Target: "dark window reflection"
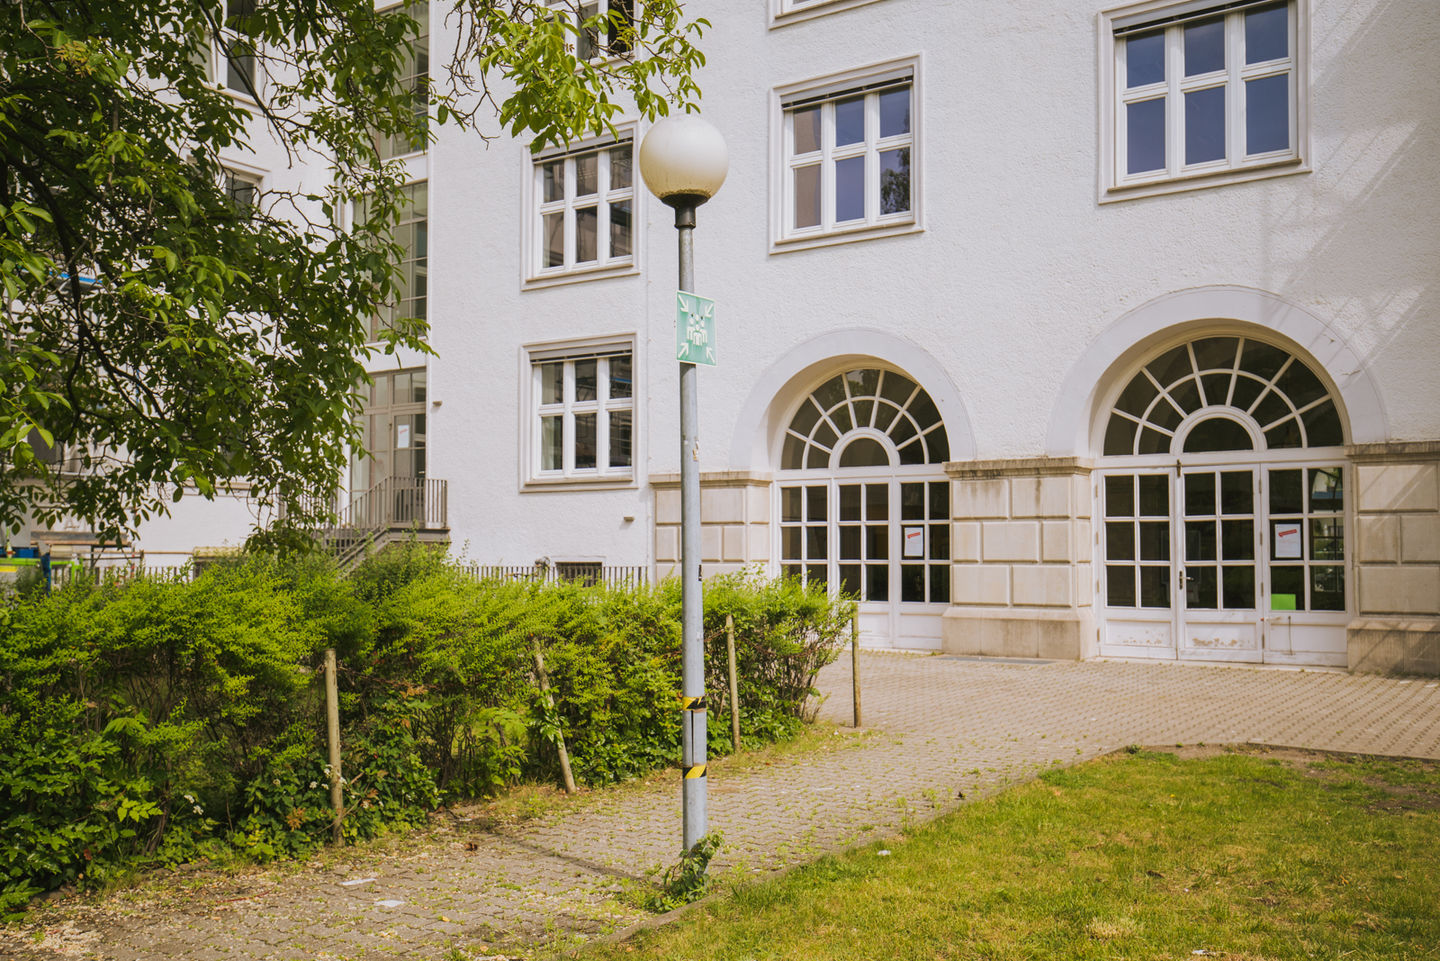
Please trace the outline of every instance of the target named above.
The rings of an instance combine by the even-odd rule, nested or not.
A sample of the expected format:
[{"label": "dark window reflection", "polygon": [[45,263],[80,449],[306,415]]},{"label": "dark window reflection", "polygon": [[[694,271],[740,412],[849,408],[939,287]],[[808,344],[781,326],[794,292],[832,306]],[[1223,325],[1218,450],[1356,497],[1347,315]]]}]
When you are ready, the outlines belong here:
[{"label": "dark window reflection", "polygon": [[1166,106],[1165,97],[1126,104],[1127,142],[1127,173],[1134,174],[1166,169],[1165,143],[1165,128]]},{"label": "dark window reflection", "polygon": [[1133,88],[1163,81],[1165,77],[1165,51],[1164,30],[1131,36],[1126,41],[1126,88]]}]

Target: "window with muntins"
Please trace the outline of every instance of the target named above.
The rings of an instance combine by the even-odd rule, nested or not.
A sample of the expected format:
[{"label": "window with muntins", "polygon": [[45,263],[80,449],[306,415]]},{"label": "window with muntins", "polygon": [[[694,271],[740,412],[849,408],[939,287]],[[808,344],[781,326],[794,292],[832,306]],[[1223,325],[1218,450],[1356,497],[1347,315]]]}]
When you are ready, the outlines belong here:
[{"label": "window with muntins", "polygon": [[912,125],[914,83],[909,76],[876,81],[845,90],[783,99],[784,122],[783,219],[782,239],[798,239],[838,232],[914,222],[914,199],[912,195],[915,134]]},{"label": "window with muntins", "polygon": [[[399,70],[399,86],[401,94],[409,99],[412,112],[423,131],[428,125],[429,64],[428,59],[429,4],[424,0],[418,0],[386,12],[403,11],[417,22],[417,36],[410,41]],[[382,159],[389,159],[425,149],[427,145],[423,132],[413,137],[397,134],[377,138],[376,143]]]},{"label": "window with muntins", "polygon": [[224,70],[216,70],[215,81],[227,88],[248,97],[253,97],[257,88],[256,53],[253,41],[249,38],[250,22],[256,13],[257,0],[227,0],[223,5],[222,31],[218,43],[218,55],[217,64],[224,63]]},{"label": "window with muntins", "polygon": [[833,377],[815,390],[800,406],[786,430],[781,453],[781,468],[787,470],[845,467],[879,467],[892,465],[888,448],[878,440],[883,437],[894,448],[898,465],[942,464],[949,459],[948,439],[939,411],[927,392],[907,377],[894,371],[863,367]]},{"label": "window with muntins", "polygon": [[533,480],[627,480],[633,473],[634,404],[632,352],[627,348],[612,348],[557,355],[532,356],[533,434],[531,476]]},{"label": "window with muntins", "polygon": [[228,168],[222,170],[222,189],[233,205],[238,213],[247,218],[251,216],[258,203],[262,181],[260,177]]},{"label": "window with muntins", "polygon": [[1344,440],[1340,415],[1329,389],[1303,361],[1279,347],[1245,337],[1211,337],[1168,350],[1137,373],[1114,402],[1103,443],[1105,456],[1148,455],[1343,446]]},{"label": "window with muntins", "polygon": [[[392,235],[394,240],[402,249],[398,287],[391,303],[384,306],[372,321],[371,338],[377,340],[381,332],[392,327],[399,318],[426,319],[428,295],[428,186],[426,182],[419,182],[404,188],[400,217]],[[364,204],[357,208],[357,218],[365,218]]]},{"label": "window with muntins", "polygon": [[1110,20],[1113,41],[1112,162],[1105,181],[1113,189],[1172,181],[1219,179],[1255,168],[1291,164],[1300,159],[1303,82],[1297,3],[1266,1],[1202,5],[1193,3],[1168,4]]},{"label": "window with muntins", "polygon": [[634,265],[634,231],[633,140],[628,138],[619,142],[539,159],[533,164],[535,215],[532,277],[536,279],[619,267],[628,268]]},{"label": "window with muntins", "polygon": [[1338,466],[1273,468],[1268,471],[1268,507],[1273,533],[1269,549],[1273,610],[1345,611],[1344,469]]},{"label": "window with muntins", "polygon": [[633,45],[635,0],[552,0],[550,5],[568,17],[573,25],[576,58],[583,60],[594,60],[614,56],[623,56],[631,52]]}]

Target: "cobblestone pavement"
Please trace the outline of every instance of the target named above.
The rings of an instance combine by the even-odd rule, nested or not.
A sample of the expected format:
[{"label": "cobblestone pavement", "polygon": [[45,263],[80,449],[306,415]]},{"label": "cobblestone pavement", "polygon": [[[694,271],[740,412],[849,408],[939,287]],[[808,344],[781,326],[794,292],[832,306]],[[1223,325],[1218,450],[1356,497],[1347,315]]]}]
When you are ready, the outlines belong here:
[{"label": "cobblestone pavement", "polygon": [[[727,839],[711,870],[734,877],[763,873],[898,827],[1020,778],[1050,764],[1075,762],[1131,744],[1253,743],[1440,759],[1440,681],[1391,679],[1337,672],[1135,663],[1016,662],[876,653],[861,656],[865,737],[837,731],[830,748],[711,770],[710,821]],[[536,941],[587,936],[624,926],[646,915],[617,897],[675,858],[679,845],[679,789],[671,776],[582,797],[556,816],[493,832],[451,825],[396,845],[352,850],[311,862],[226,876],[203,870],[96,903],[64,902],[45,908],[29,927],[0,930],[0,958],[192,959],[441,958],[457,947],[468,958],[520,956]],[[852,716],[849,656],[822,673],[822,718],[846,725]]]}]

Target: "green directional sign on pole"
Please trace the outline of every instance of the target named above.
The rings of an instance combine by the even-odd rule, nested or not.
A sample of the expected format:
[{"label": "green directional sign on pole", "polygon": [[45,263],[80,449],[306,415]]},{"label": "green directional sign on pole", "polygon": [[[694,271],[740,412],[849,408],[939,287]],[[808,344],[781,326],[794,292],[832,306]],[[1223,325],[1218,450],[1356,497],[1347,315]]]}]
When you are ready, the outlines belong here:
[{"label": "green directional sign on pole", "polygon": [[677,360],[683,363],[716,365],[716,342],[715,301],[688,292],[677,291]]}]

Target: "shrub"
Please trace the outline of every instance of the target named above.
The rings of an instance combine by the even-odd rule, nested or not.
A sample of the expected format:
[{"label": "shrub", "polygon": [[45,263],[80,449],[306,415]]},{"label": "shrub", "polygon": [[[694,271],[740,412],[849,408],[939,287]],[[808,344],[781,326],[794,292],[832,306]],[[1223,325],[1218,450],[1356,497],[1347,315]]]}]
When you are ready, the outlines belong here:
[{"label": "shrub", "polygon": [[801,722],[813,720],[818,705],[813,684],[820,669],[832,662],[847,641],[853,603],[828,597],[823,586],[804,586],[795,578],[768,580],[750,572],[716,578],[706,584],[705,603],[706,687],[710,692],[728,692],[728,662],[725,631],[726,616],[733,618],[742,717],[741,734],[771,741],[793,733]]},{"label": "shrub", "polygon": [[[679,585],[621,590],[565,584],[475,580],[433,548],[411,545],[372,557],[347,579],[325,558],[247,557],[212,568],[192,582],[144,578],[93,580],[78,577],[62,591],[13,593],[0,605],[0,914],[14,914],[39,892],[70,884],[92,885],[136,869],[230,852],[258,860],[303,855],[328,839],[334,816],[330,803],[320,662],[328,646],[339,654],[346,838],[357,839],[421,821],[443,798],[485,796],[525,778],[556,778],[556,741],[565,738],[576,779],[591,785],[619,781],[680,760]],[[742,728],[747,739],[768,740],[790,735],[813,709],[813,679],[842,643],[849,606],[791,581],[768,582],[753,575],[713,579],[706,587],[707,685],[717,706],[726,687],[725,614],[733,616],[742,684]],[[710,724],[711,753],[730,750],[728,725]],[[535,652],[543,654],[551,697],[540,694]]]}]

